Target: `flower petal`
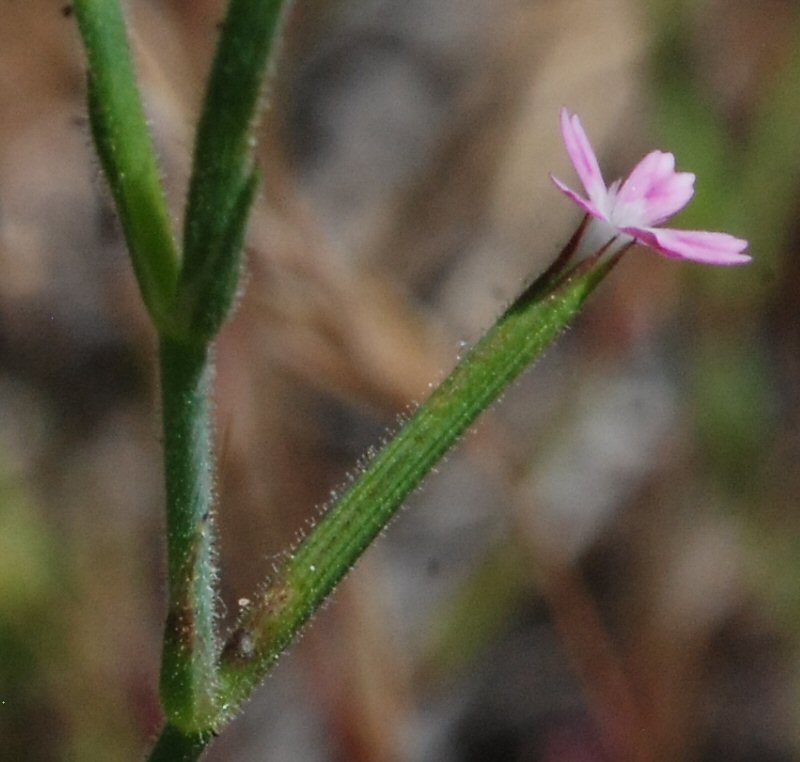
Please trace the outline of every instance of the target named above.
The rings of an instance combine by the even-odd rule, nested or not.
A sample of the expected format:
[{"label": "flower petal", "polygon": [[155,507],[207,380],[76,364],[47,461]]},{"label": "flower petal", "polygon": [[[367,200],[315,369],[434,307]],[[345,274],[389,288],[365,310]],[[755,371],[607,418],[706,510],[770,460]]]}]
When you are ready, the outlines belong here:
[{"label": "flower petal", "polygon": [[607,218],[592,202],[583,198],[551,174],[550,178],[559,190],[585,211],[594,217],[603,220],[607,220]]},{"label": "flower petal", "polygon": [[632,171],[620,188],[616,198],[612,215],[614,221],[621,226],[628,225],[647,227],[659,224],[684,207],[694,194],[695,175],[691,173],[674,171],[675,161],[673,154],[660,151],[653,151],[645,156]]},{"label": "flower petal", "polygon": [[596,156],[577,115],[571,115],[566,108],[562,108],[560,114],[561,133],[569,156],[589,198],[597,209],[601,209],[605,206],[606,188]]},{"label": "flower petal", "polygon": [[720,265],[734,265],[748,263],[752,257],[742,253],[748,246],[748,242],[725,233],[716,232],[628,227],[623,230],[667,257],[690,260],[702,263]]}]

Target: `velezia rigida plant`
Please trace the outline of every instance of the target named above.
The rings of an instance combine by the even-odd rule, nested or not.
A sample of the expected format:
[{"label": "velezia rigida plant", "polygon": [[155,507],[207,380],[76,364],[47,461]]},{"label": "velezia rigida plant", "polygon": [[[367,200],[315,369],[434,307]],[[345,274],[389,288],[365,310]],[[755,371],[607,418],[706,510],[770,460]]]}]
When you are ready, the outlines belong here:
[{"label": "velezia rigida plant", "polygon": [[584,199],[555,179],[556,185],[586,212],[572,237],[549,269],[529,284],[390,441],[370,459],[358,478],[338,497],[257,594],[231,633],[218,633],[217,569],[214,548],[212,434],[210,423],[211,343],[229,312],[238,285],[247,218],[258,184],[252,158],[251,137],[266,69],[278,36],[284,3],[279,0],[233,0],[229,2],[196,133],[192,171],[180,245],[171,227],[158,170],[138,92],[119,0],[76,0],[75,10],[88,61],[88,100],[93,139],[117,208],[142,297],[158,337],[166,492],[168,599],[159,689],[166,724],[150,756],[151,760],[194,760],[235,714],[317,608],[385,526],[409,494],[470,425],[567,325],[590,293],[634,244],[639,243],[669,257],[723,265],[747,262],[746,242],[723,233],[657,228],[692,197],[694,175],[675,171],[673,154],[655,151],[643,158],[625,181],[605,185],[595,155],[577,117],[562,110],[561,129],[567,150],[588,197]]}]

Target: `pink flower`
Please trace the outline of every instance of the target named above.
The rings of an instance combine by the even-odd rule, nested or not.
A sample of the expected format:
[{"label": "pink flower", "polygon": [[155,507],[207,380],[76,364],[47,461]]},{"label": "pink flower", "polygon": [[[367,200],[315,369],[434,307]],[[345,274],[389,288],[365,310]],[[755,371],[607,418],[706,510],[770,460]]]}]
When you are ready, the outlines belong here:
[{"label": "pink flower", "polygon": [[560,190],[593,217],[608,224],[610,237],[623,236],[641,243],[668,257],[719,265],[734,265],[749,262],[751,257],[742,253],[747,247],[747,241],[719,232],[674,230],[656,227],[683,208],[693,196],[695,175],[691,173],[675,171],[674,154],[658,151],[650,152],[638,163],[624,182],[618,180],[606,187],[594,152],[577,116],[562,108],[560,116],[562,136],[570,158],[589,199],[583,198],[551,175],[553,181]]}]

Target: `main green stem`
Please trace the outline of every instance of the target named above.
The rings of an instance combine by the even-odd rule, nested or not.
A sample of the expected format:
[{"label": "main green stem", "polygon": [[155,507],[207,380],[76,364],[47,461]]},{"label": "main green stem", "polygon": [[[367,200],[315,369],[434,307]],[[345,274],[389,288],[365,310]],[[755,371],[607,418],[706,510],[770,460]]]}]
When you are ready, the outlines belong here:
[{"label": "main green stem", "polygon": [[214,610],[216,569],[213,544],[212,467],[209,400],[211,371],[208,345],[184,343],[162,338],[160,342],[160,359],[165,470],[168,565],[168,614],[165,628],[160,687],[163,707],[169,722],[186,732],[209,730],[216,718],[216,664],[218,652]]}]

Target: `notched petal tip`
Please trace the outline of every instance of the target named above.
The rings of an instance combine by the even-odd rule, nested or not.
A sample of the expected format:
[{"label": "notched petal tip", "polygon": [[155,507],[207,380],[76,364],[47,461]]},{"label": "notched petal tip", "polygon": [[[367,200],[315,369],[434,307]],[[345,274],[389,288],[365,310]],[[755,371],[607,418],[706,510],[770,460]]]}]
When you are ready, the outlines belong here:
[{"label": "notched petal tip", "polygon": [[673,154],[657,150],[647,154],[634,168],[621,186],[616,201],[615,218],[622,224],[650,227],[661,223],[676,213],[685,206],[694,194],[695,174],[686,172],[675,172],[675,159]]},{"label": "notched petal tip", "polygon": [[596,156],[578,116],[570,113],[566,107],[562,107],[560,114],[560,122],[562,137],[569,157],[580,179],[589,198],[596,207],[601,207],[607,191]]}]

